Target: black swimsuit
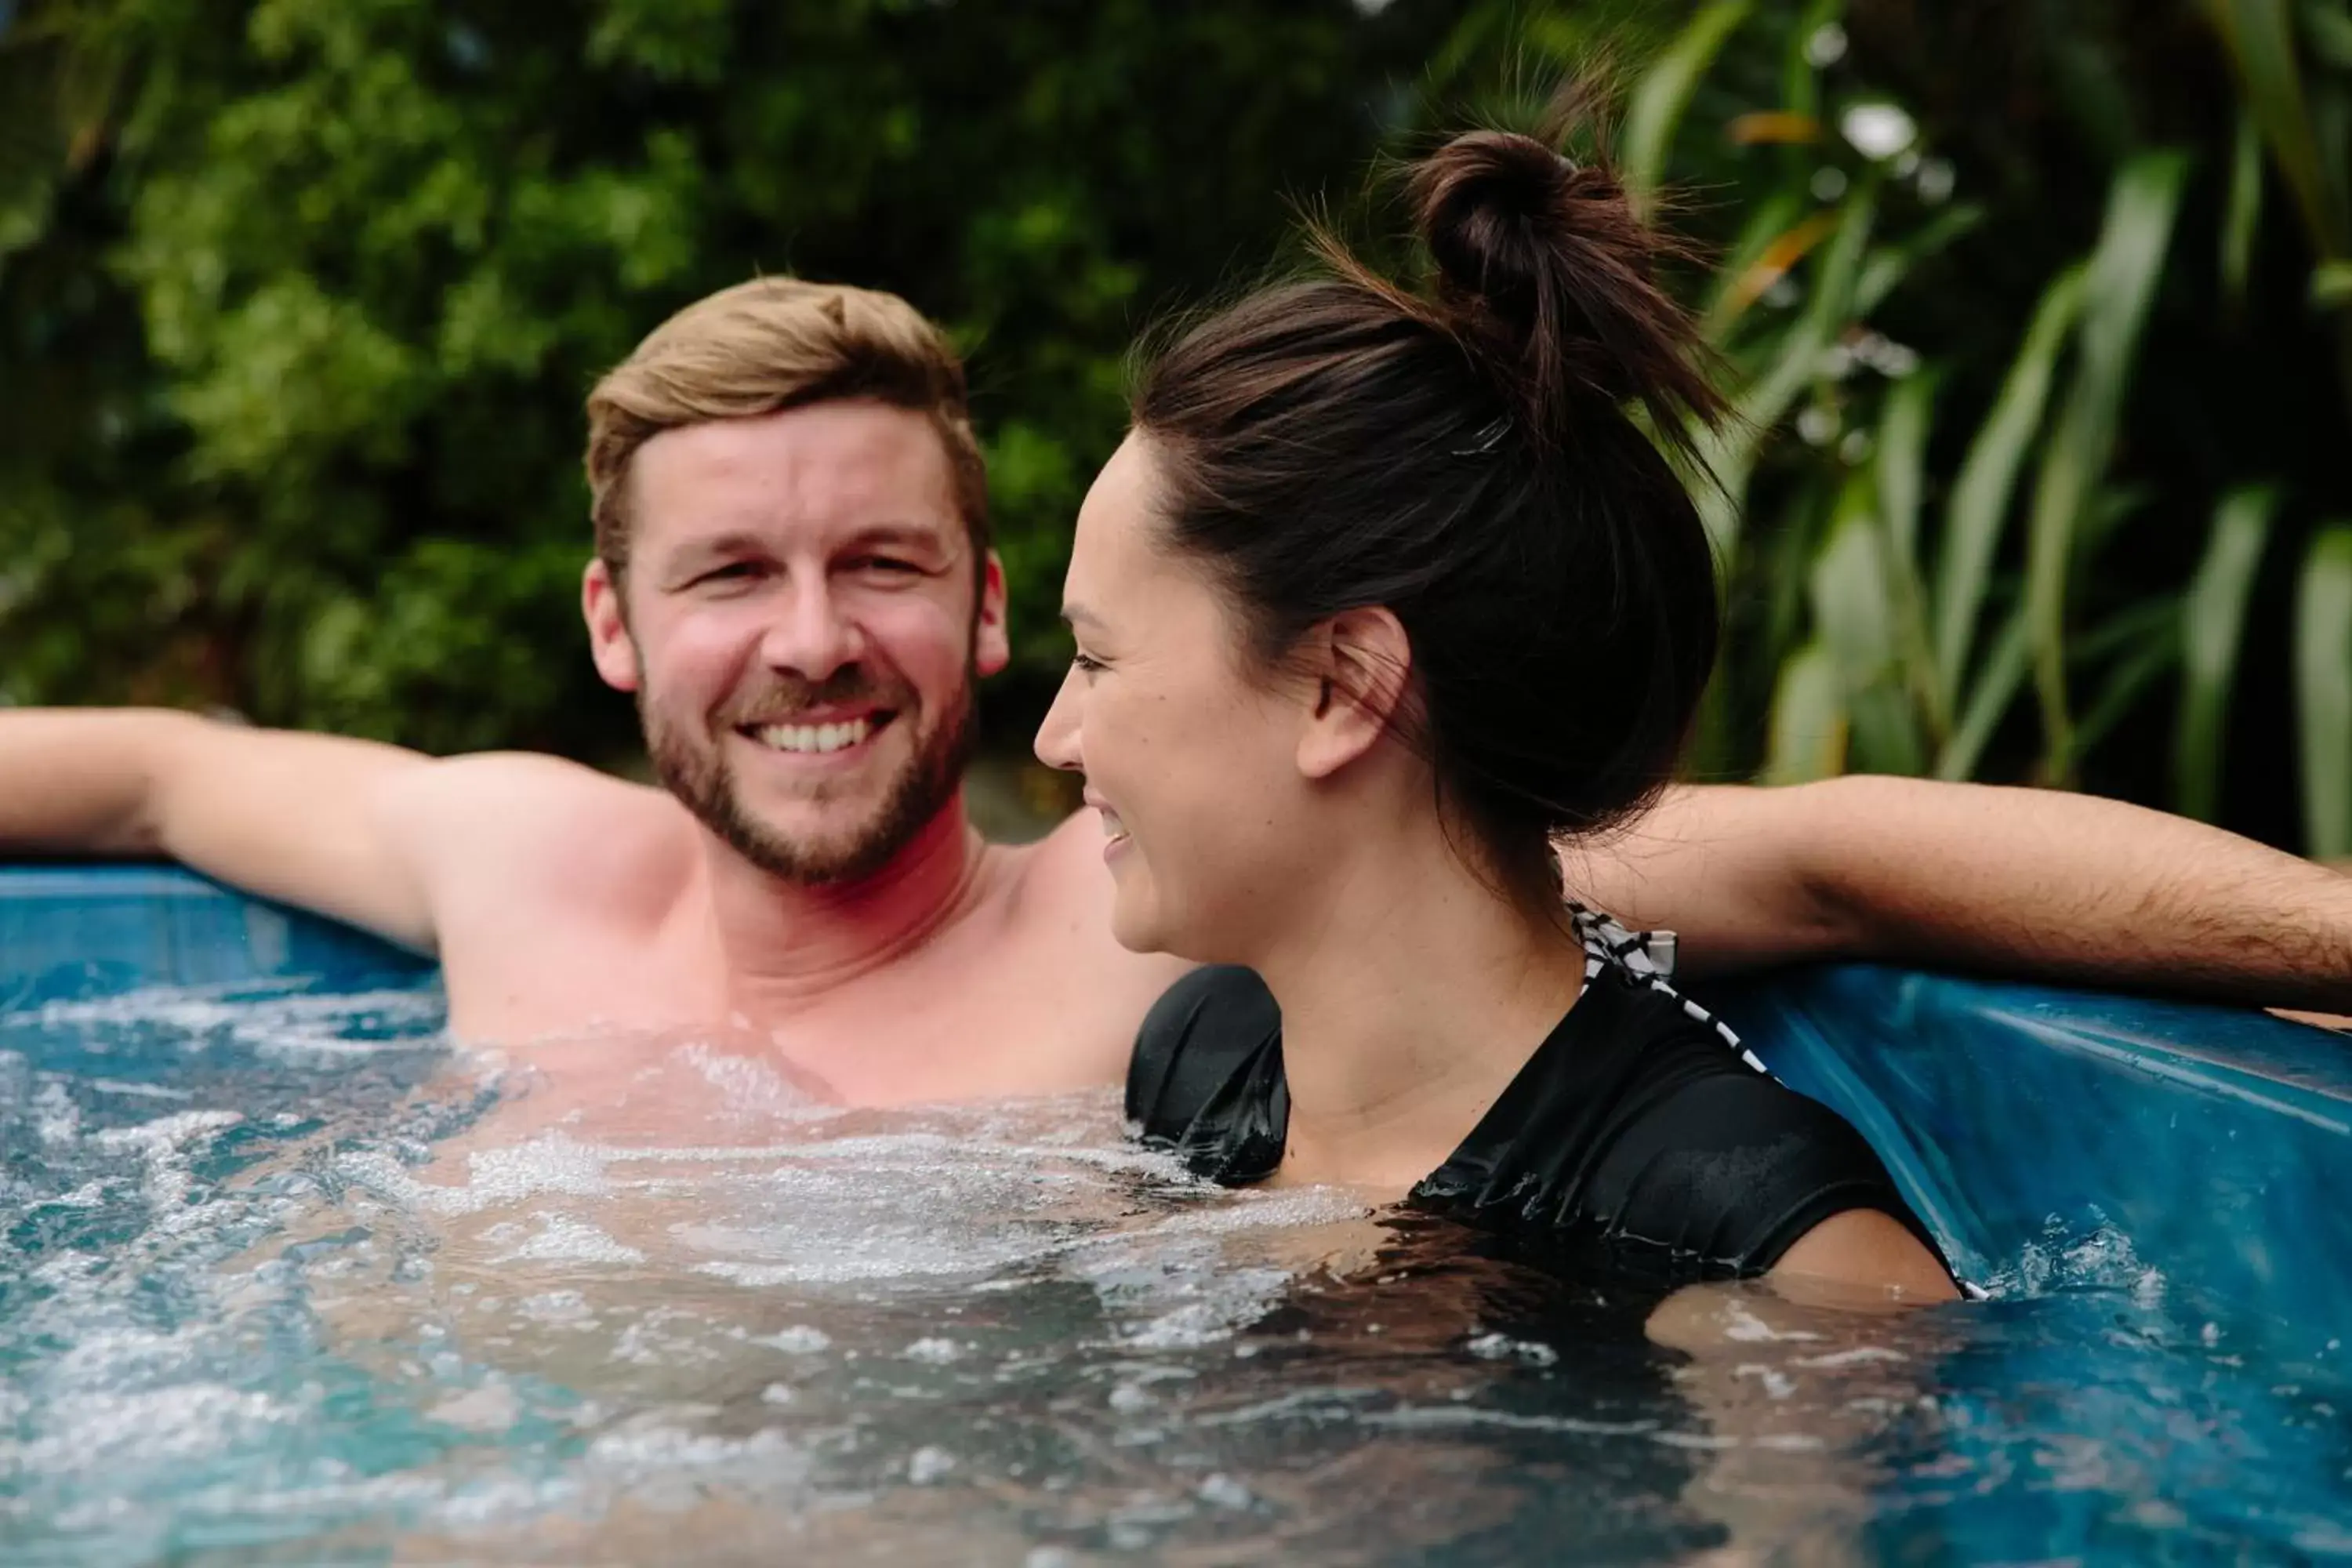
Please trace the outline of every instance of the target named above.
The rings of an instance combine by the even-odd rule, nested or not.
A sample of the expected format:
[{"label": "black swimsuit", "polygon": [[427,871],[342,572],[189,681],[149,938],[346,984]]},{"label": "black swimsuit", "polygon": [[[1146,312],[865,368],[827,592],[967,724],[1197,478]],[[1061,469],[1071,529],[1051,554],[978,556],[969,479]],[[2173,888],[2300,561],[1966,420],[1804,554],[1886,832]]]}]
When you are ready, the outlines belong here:
[{"label": "black swimsuit", "polygon": [[[1580,916],[1591,957],[1584,992],[1450,1158],[1412,1189],[1408,1203],[1505,1237],[1547,1264],[1596,1264],[1676,1280],[1754,1276],[1769,1270],[1794,1242],[1823,1220],[1852,1208],[1885,1212],[1937,1250],[1874,1152],[1842,1116],[1779,1083],[1722,1027],[1673,992],[1612,921]],[[1141,1027],[1128,1075],[1127,1110],[1149,1144],[1173,1150],[1198,1174],[1228,1185],[1265,1180],[1281,1163],[1289,1109],[1276,1003],[1253,971],[1228,966],[1202,969],[1178,982],[1154,1006]]]}]

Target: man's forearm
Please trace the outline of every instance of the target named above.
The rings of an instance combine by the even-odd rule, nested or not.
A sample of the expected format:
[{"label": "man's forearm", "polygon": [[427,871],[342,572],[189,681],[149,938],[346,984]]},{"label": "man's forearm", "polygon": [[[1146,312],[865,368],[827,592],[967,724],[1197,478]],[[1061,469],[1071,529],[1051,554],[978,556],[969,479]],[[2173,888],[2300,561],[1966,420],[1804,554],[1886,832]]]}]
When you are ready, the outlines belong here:
[{"label": "man's forearm", "polygon": [[1835,794],[1837,810],[1810,814],[1803,864],[1806,898],[1837,951],[1869,956],[2342,1012],[2352,1010],[2352,878],[2191,820],[2106,800],[2056,791],[1939,784],[1895,778],[1853,778],[1811,787]]},{"label": "man's forearm", "polygon": [[26,710],[0,712],[0,850],[119,855],[156,853],[160,847],[149,806],[156,752],[176,731],[205,722],[193,716],[163,710]]}]

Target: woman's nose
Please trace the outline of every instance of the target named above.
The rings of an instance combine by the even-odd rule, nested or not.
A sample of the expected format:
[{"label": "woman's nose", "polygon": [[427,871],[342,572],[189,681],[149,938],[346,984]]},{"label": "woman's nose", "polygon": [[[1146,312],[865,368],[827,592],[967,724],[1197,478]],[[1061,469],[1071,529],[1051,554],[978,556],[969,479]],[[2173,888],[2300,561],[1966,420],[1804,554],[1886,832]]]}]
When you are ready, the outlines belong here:
[{"label": "woman's nose", "polygon": [[1076,693],[1076,671],[1067,671],[1034,740],[1034,753],[1042,763],[1055,769],[1083,772],[1083,762],[1080,748],[1079,698]]}]

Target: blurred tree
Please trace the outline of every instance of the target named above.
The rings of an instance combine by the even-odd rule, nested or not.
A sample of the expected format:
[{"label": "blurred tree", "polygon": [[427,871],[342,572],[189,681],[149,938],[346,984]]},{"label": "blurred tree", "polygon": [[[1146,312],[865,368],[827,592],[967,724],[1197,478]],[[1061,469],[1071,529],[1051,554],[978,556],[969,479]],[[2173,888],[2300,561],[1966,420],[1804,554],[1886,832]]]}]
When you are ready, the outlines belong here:
[{"label": "blurred tree", "polygon": [[[2352,710],[2352,597],[2333,589],[2352,483],[2335,457],[2352,416],[2346,211],[2352,132],[2352,5],[2346,0],[1989,0],[1958,7],[1900,0],[1692,0],[1644,8],[1616,141],[1634,189],[1671,202],[1717,264],[1682,281],[1730,366],[1744,420],[1715,444],[1710,522],[1724,553],[1730,631],[1691,763],[1704,776],[1800,779],[1849,769],[2074,784],[2210,816],[2275,842],[2330,846],[2352,819],[2352,748],[2326,716]],[[1594,44],[1590,8],[1486,0],[1467,9],[1433,76],[1424,124],[1508,106]]]},{"label": "blurred tree", "polygon": [[2073,782],[2200,812],[2277,842],[2352,843],[2352,668],[2342,439],[2352,416],[2352,0],[1332,0],[959,4],[953,0],[0,0],[0,700],[167,700],[450,748],[525,743],[605,760],[634,747],[633,724],[580,658],[572,584],[585,547],[578,404],[593,377],[672,308],[761,269],[893,288],[951,326],[970,353],[1014,603],[1019,666],[991,700],[1024,717],[1063,648],[1052,612],[1070,517],[1118,425],[1125,346],[1152,316],[1247,278],[1282,247],[1293,197],[1326,198],[1379,246],[1396,238],[1361,203],[1366,154],[1539,100],[1562,73],[1613,58],[1629,88],[1616,137],[1641,199],[1668,200],[1721,265],[1682,280],[1736,374],[1748,419],[1717,451],[1731,634],[1696,758],[1711,777],[1874,768]]},{"label": "blurred tree", "polygon": [[1118,430],[1125,346],[1150,312],[1267,255],[1289,217],[1285,198],[1355,178],[1450,19],[1447,6],[1066,0],[1013,7],[900,0],[602,0],[587,5],[358,0],[34,0],[0,15],[0,697],[18,701],[143,700],[227,706],[268,722],[329,727],[440,750],[524,743],[600,756],[629,744],[634,727],[580,658],[573,589],[585,542],[579,402],[593,378],[672,308],[758,271],[793,271],[895,289],[950,326],[971,354],[1024,668],[1054,662],[1059,560],[1084,483]]}]

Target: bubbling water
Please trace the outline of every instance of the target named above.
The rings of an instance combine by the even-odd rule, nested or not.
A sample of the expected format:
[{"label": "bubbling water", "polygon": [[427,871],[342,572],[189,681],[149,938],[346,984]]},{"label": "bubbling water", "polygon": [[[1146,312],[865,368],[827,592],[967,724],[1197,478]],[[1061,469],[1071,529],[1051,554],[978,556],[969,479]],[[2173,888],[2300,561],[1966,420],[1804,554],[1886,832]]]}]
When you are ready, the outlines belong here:
[{"label": "bubbling water", "polygon": [[2243,1544],[2284,1558],[2352,1547],[2337,1483],[2352,1451],[2336,1367],[2249,1360],[2228,1315],[2182,1300],[2097,1215],[2064,1223],[2002,1268],[1990,1302],[1886,1320],[1805,1311],[1745,1287],[1700,1298],[1717,1342],[1690,1352],[1654,1342],[1656,1298],[1621,1283],[1556,1281],[1487,1253],[1466,1233],[1325,1191],[1216,1192],[1127,1140],[1114,1094],[878,1113],[817,1103],[745,1038],[574,1039],[500,1055],[451,1047],[429,991],[331,996],[215,987],[0,1011],[0,1187],[13,1219],[0,1248],[0,1557],[46,1562],[342,1560],[769,1562],[779,1556],[1053,1563],[1109,1557],[1291,1562],[1672,1561],[1731,1542],[1767,1561],[1866,1560],[1936,1545],[1955,1558],[2043,1555],[2071,1541],[2090,1562]]}]

